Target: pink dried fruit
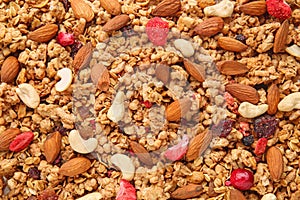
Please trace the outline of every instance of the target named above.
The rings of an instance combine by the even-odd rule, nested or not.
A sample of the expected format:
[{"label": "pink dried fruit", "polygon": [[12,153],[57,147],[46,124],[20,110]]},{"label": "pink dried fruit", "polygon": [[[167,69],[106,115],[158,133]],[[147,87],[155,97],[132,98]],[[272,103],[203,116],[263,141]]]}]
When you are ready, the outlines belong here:
[{"label": "pink dried fruit", "polygon": [[254,152],[257,156],[264,154],[264,152],[265,152],[268,140],[265,138],[260,138],[257,142]]},{"label": "pink dried fruit", "polygon": [[224,93],[224,98],[226,102],[226,104],[229,110],[230,110],[234,113],[237,114],[238,112],[238,105],[236,101],[235,103],[234,97],[233,99],[232,95],[227,92]]},{"label": "pink dried fruit", "polygon": [[70,33],[68,33],[60,32],[59,34],[58,32],[57,41],[58,43],[64,47],[67,46],[74,44],[75,40],[74,35]]},{"label": "pink dried fruit", "polygon": [[27,147],[32,141],[34,137],[34,134],[31,132],[24,132],[16,136],[14,140],[10,143],[9,148],[10,151],[17,152],[21,151]]},{"label": "pink dried fruit", "polygon": [[169,30],[169,26],[167,22],[163,21],[162,19],[158,17],[153,17],[155,18],[150,19],[146,25],[146,34],[147,34],[149,39],[153,44],[158,46],[162,46],[167,42],[167,38]]},{"label": "pink dried fruit", "polygon": [[150,101],[146,100],[147,101],[142,101],[142,104],[147,108],[151,108],[152,107],[152,103]]},{"label": "pink dried fruit", "polygon": [[253,186],[254,178],[253,174],[251,171],[244,169],[239,169],[241,168],[233,170],[231,174],[230,181],[227,181],[226,184],[227,186],[231,185],[235,188],[241,190],[248,190]]},{"label": "pink dried fruit", "polygon": [[136,191],[133,185],[128,181],[124,179],[121,179],[120,184],[120,188],[117,194],[116,199],[117,200],[136,200]]},{"label": "pink dried fruit", "polygon": [[268,0],[266,1],[267,9],[268,13],[272,16],[274,17],[282,20],[290,18],[292,11],[289,5],[283,0]]},{"label": "pink dried fruit", "polygon": [[239,124],[240,128],[239,131],[243,134],[244,138],[246,136],[248,136],[250,135],[250,130],[249,123],[247,122],[240,122],[240,126]]},{"label": "pink dried fruit", "polygon": [[214,135],[216,135],[222,137],[227,137],[230,133],[234,124],[234,121],[229,119],[223,119],[225,120],[221,120],[217,125],[213,125],[211,129]]},{"label": "pink dried fruit", "polygon": [[168,159],[172,161],[176,161],[182,159],[186,153],[188,148],[189,140],[188,136],[186,135],[184,135],[179,143],[173,146],[166,150],[166,153],[165,151],[164,156]]}]

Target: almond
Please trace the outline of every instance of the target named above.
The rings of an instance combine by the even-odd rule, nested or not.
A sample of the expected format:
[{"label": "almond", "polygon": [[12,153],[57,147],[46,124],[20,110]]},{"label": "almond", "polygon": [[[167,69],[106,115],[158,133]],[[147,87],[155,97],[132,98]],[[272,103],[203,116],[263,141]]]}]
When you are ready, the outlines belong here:
[{"label": "almond", "polygon": [[16,128],[10,128],[6,130],[0,134],[0,151],[5,151],[9,150],[9,146],[10,144],[14,139],[17,135],[21,133],[20,129]]},{"label": "almond", "polygon": [[52,133],[49,135],[48,136],[44,143],[44,152],[47,162],[50,163],[54,162],[57,157],[59,154],[61,147],[62,142],[61,139],[61,134],[57,131],[53,133]]},{"label": "almond", "polygon": [[187,98],[186,98],[182,100],[176,100],[168,106],[165,112],[166,118],[169,121],[179,121],[183,115],[189,111],[191,105],[191,101]]},{"label": "almond", "polygon": [[189,161],[194,160],[201,156],[202,153],[206,150],[209,145],[211,140],[212,140],[212,134],[210,131],[206,130],[205,131],[200,133],[193,138],[190,142],[186,155],[186,160]]},{"label": "almond", "polygon": [[210,37],[222,31],[222,30],[224,26],[224,22],[222,18],[220,17],[212,17],[210,18],[205,20],[196,26],[195,25],[194,32],[196,33],[202,37]]},{"label": "almond", "polygon": [[76,18],[78,19],[83,18],[88,22],[92,21],[92,20],[94,17],[94,12],[91,7],[91,6],[87,4],[84,0],[71,0],[71,7],[73,11]]},{"label": "almond", "polygon": [[194,78],[200,82],[204,82],[205,78],[205,68],[203,66],[193,63],[190,61],[186,59],[185,58],[183,62],[186,69],[189,74]]},{"label": "almond", "polygon": [[100,4],[109,14],[114,15],[120,15],[121,13],[121,5],[118,0],[100,0]]},{"label": "almond", "polygon": [[289,31],[289,24],[288,20],[285,20],[280,27],[276,33],[275,36],[273,50],[274,53],[283,52],[284,52],[287,44],[287,42]]},{"label": "almond", "polygon": [[28,39],[32,40],[36,42],[44,43],[50,41],[56,34],[58,30],[58,26],[55,24],[47,24],[33,31],[28,34]]},{"label": "almond", "polygon": [[231,189],[230,192],[230,198],[228,199],[233,200],[247,200],[245,196],[244,197],[243,193],[238,190],[234,189]]},{"label": "almond", "polygon": [[181,4],[180,0],[164,0],[160,2],[152,12],[152,15],[157,16],[164,17],[173,16],[177,14],[181,9]]},{"label": "almond", "polygon": [[136,142],[132,141],[130,142],[130,146],[133,151],[139,159],[140,161],[149,166],[152,166],[153,164],[153,162],[150,154],[149,153],[143,146]]},{"label": "almond", "polygon": [[203,187],[200,185],[193,184],[189,184],[177,189],[173,192],[171,193],[171,197],[175,199],[187,199],[196,197],[200,195],[203,191]]},{"label": "almond", "polygon": [[268,89],[267,94],[268,113],[268,114],[272,115],[276,113],[277,111],[277,107],[279,103],[280,99],[280,93],[279,89],[276,84],[272,84]]},{"label": "almond", "polygon": [[59,170],[59,173],[65,176],[75,176],[85,172],[91,167],[91,163],[90,160],[84,157],[77,157],[68,161],[61,166]]},{"label": "almond", "polygon": [[234,39],[235,38],[225,37],[220,37],[218,40],[218,45],[225,50],[230,51],[237,52],[241,52],[245,51],[248,47],[248,46],[238,40]]},{"label": "almond", "polygon": [[73,64],[72,62],[73,67],[76,72],[85,67],[89,64],[92,54],[92,52],[93,48],[91,43],[87,43],[79,49],[79,50],[74,57]]},{"label": "almond", "polygon": [[263,1],[259,0],[260,1],[255,1],[248,3],[245,4],[240,6],[240,10],[245,14],[253,16],[259,16],[265,14],[267,10],[266,3],[267,2]]},{"label": "almond", "polygon": [[257,104],[259,102],[260,98],[258,93],[256,89],[250,86],[241,84],[234,83],[232,84],[228,84],[225,86],[225,90],[240,101],[243,102],[248,102],[253,104]]},{"label": "almond", "polygon": [[103,64],[99,63],[98,63],[94,65],[91,70],[91,79],[96,86],[97,84],[97,88],[101,91],[107,91],[109,87],[110,81],[109,71],[107,69]]},{"label": "almond", "polygon": [[1,81],[4,82],[9,83],[14,81],[18,74],[20,70],[20,65],[17,59],[13,56],[8,56],[4,61],[1,70]]},{"label": "almond", "polygon": [[284,166],[283,157],[282,153],[281,152],[278,148],[273,146],[269,148],[266,155],[266,159],[270,173],[271,177],[273,181],[279,181],[283,173]]},{"label": "almond", "polygon": [[120,29],[126,25],[130,20],[129,16],[125,14],[120,15],[116,16],[108,21],[103,27],[103,31],[108,32],[115,31]]},{"label": "almond", "polygon": [[158,64],[156,68],[155,73],[156,78],[163,82],[165,84],[167,84],[169,80],[170,72],[170,67],[165,64],[166,63],[161,63],[159,64]]},{"label": "almond", "polygon": [[238,75],[243,74],[248,72],[248,70],[247,66],[239,62],[230,60],[226,60],[228,61],[220,61],[216,63],[217,68],[222,74],[229,75]]}]

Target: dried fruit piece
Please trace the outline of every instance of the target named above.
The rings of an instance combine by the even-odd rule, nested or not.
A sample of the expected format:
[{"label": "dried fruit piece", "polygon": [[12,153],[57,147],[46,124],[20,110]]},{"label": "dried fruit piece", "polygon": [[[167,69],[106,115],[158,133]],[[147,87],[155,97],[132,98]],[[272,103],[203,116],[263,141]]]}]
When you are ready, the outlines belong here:
[{"label": "dried fruit piece", "polygon": [[91,166],[91,161],[88,159],[84,157],[76,157],[66,162],[60,167],[59,172],[61,174],[65,176],[75,176],[82,173],[87,171]]},{"label": "dried fruit piece", "polygon": [[288,20],[285,20],[280,27],[276,33],[275,36],[273,50],[274,53],[284,52],[286,48],[288,36],[289,30],[289,24]]},{"label": "dried fruit piece", "polygon": [[225,37],[220,37],[218,40],[218,45],[225,50],[230,51],[237,52],[241,52],[245,51],[248,47],[248,46],[238,40],[234,39],[235,38]]},{"label": "dried fruit piece", "polygon": [[232,171],[229,182],[227,182],[227,185],[231,185],[235,188],[243,191],[245,190],[249,190],[253,185],[254,181],[254,177],[252,172],[248,170],[239,168]]},{"label": "dried fruit piece", "polygon": [[181,1],[179,0],[164,0],[160,2],[152,12],[152,15],[157,16],[164,17],[173,16],[177,14],[180,11],[181,7]]},{"label": "dried fruit piece", "polygon": [[33,40],[33,41],[42,43],[50,41],[56,34],[58,30],[58,26],[55,24],[47,24],[37,29],[32,32],[29,33],[27,37],[29,38],[27,39]]},{"label": "dried fruit piece", "polygon": [[149,166],[152,166],[153,164],[153,162],[150,154],[149,153],[143,146],[136,142],[132,141],[130,142],[130,146],[133,151],[139,159],[140,161]]},{"label": "dried fruit piece", "polygon": [[111,19],[104,25],[102,30],[106,32],[110,32],[118,30],[127,25],[127,24],[130,20],[129,16],[125,14],[120,15],[116,16]]},{"label": "dried fruit piece", "polygon": [[49,135],[48,136],[44,143],[44,152],[46,159],[48,163],[53,163],[59,154],[61,147],[61,142],[62,144],[61,138],[61,134],[57,131],[53,133],[52,133]]},{"label": "dried fruit piece", "polygon": [[121,178],[120,184],[120,188],[117,194],[116,199],[117,200],[135,200],[137,199],[136,195],[136,191],[133,185],[131,185],[129,181],[122,179]]},{"label": "dried fruit piece", "polygon": [[267,94],[267,103],[269,107],[268,108],[268,114],[272,115],[276,113],[277,111],[277,107],[279,103],[280,99],[280,93],[279,89],[276,84],[272,84],[268,89]]},{"label": "dried fruit piece", "polygon": [[266,0],[267,8],[268,13],[272,16],[279,19],[286,19],[290,18],[292,11],[289,5],[283,0]]},{"label": "dried fruit piece", "polygon": [[220,61],[216,63],[217,68],[222,74],[229,75],[238,75],[243,74],[248,72],[248,70],[247,66],[239,62],[231,60],[226,60],[228,61]]},{"label": "dried fruit piece", "polygon": [[257,142],[254,152],[257,156],[264,154],[264,152],[265,152],[268,140],[265,138],[260,138]]},{"label": "dried fruit piece", "polygon": [[274,135],[278,124],[280,122],[273,116],[271,116],[266,114],[264,115],[259,117],[255,119],[254,120],[254,130],[257,135],[258,139],[259,138],[265,137],[263,138],[268,138]]},{"label": "dried fruit piece", "polygon": [[212,17],[208,19],[207,19],[200,23],[196,26],[195,25],[194,32],[196,33],[202,37],[210,37],[217,34],[217,33],[221,32],[224,26],[224,22],[222,18],[220,17]]},{"label": "dried fruit piece", "polygon": [[284,165],[283,156],[281,152],[278,148],[273,146],[268,149],[266,156],[267,163],[269,168],[271,177],[273,181],[279,181],[283,173]]},{"label": "dried fruit piece", "polygon": [[217,125],[214,124],[211,129],[213,135],[219,136],[222,137],[227,137],[230,133],[234,124],[235,121],[233,120],[227,119],[223,119],[225,120],[221,120]]},{"label": "dried fruit piece", "polygon": [[193,184],[189,184],[177,189],[173,192],[171,193],[171,197],[175,199],[181,199],[183,200],[196,197],[200,195],[203,191],[203,187],[200,185]]},{"label": "dried fruit piece", "polygon": [[29,177],[30,177],[36,180],[40,179],[40,172],[37,167],[30,167],[28,171],[28,173]]},{"label": "dried fruit piece", "polygon": [[10,143],[9,148],[10,151],[17,152],[24,150],[33,140],[34,136],[33,132],[29,131],[30,132],[24,132],[16,136],[12,142]]},{"label": "dried fruit piece", "polygon": [[1,81],[4,82],[9,83],[14,81],[18,74],[20,70],[20,65],[17,58],[13,56],[8,56],[4,61],[1,68]]},{"label": "dried fruit piece", "polygon": [[59,31],[57,38],[57,42],[64,47],[67,46],[74,44],[75,40],[74,35],[70,33],[60,32]]},{"label": "dried fruit piece", "polygon": [[39,199],[37,200],[58,200],[59,197],[55,192],[53,188],[49,188],[45,190],[40,193],[37,198]]},{"label": "dried fruit piece", "polygon": [[242,139],[242,143],[246,146],[251,146],[254,142],[254,136],[252,135],[247,135],[249,136],[244,136]]},{"label": "dried fruit piece", "polygon": [[189,140],[188,136],[186,135],[185,134],[182,138],[182,140],[175,145],[169,148],[165,151],[164,156],[168,159],[172,161],[176,161],[182,159],[186,153],[188,148]]},{"label": "dried fruit piece", "polygon": [[167,107],[165,112],[166,118],[169,121],[179,121],[189,110],[191,105],[191,101],[187,98],[180,100],[176,100]]},{"label": "dried fruit piece", "polygon": [[189,161],[196,159],[206,150],[209,145],[211,140],[212,140],[212,135],[211,131],[207,130],[203,131],[205,132],[200,133],[193,138],[190,142],[187,153],[186,154],[186,160]]},{"label": "dried fruit piece", "polygon": [[92,21],[92,20],[94,17],[94,12],[90,6],[83,0],[71,0],[71,6],[74,13],[75,17],[79,19],[82,18],[83,18],[88,22]]},{"label": "dried fruit piece", "polygon": [[158,17],[153,17],[155,18],[150,19],[146,25],[146,33],[149,39],[153,44],[158,46],[162,46],[167,42],[167,38],[169,30],[169,26],[167,22],[163,21],[162,19]]},{"label": "dried fruit piece", "polygon": [[262,0],[263,1],[255,1],[241,5],[240,8],[240,10],[244,13],[248,15],[255,16],[259,16],[265,14],[265,13],[267,9],[266,2]]},{"label": "dried fruit piece", "polygon": [[254,104],[258,103],[260,99],[259,95],[256,89],[250,86],[241,84],[234,83],[232,84],[228,84],[225,86],[225,90],[240,101],[243,102],[245,101]]}]

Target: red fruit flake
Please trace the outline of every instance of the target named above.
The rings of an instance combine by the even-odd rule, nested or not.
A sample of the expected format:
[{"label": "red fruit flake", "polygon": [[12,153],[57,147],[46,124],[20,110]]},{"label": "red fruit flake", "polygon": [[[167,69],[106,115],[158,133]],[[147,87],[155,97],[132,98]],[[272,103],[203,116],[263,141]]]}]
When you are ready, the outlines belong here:
[{"label": "red fruit flake", "polygon": [[34,134],[31,132],[24,132],[16,136],[14,140],[10,143],[9,148],[10,151],[17,152],[21,151],[27,147],[32,141],[34,137]]},{"label": "red fruit flake", "polygon": [[264,152],[265,152],[268,140],[265,138],[260,138],[257,142],[254,152],[257,156],[264,154]]},{"label": "red fruit flake", "polygon": [[235,188],[241,190],[248,190],[253,186],[254,178],[253,174],[251,171],[244,169],[234,169],[231,174],[230,181],[226,181],[226,183],[224,183],[228,186],[231,185]]},{"label": "red fruit flake", "polygon": [[154,45],[161,46],[165,45],[166,41],[167,43],[167,38],[169,30],[169,26],[167,22],[163,21],[162,19],[158,17],[153,17],[155,18],[150,19],[146,25],[146,34],[147,34],[149,39]]},{"label": "red fruit flake", "polygon": [[221,120],[217,125],[213,125],[211,129],[214,135],[222,137],[227,137],[230,133],[234,124],[234,121],[229,119],[223,119],[225,120]]},{"label": "red fruit flake", "polygon": [[66,46],[68,46],[74,44],[75,40],[74,35],[69,33],[60,32],[59,34],[58,32],[57,41],[60,45],[61,45],[65,47]]},{"label": "red fruit flake", "polygon": [[166,150],[166,153],[165,151],[164,156],[168,159],[172,161],[176,161],[182,159],[186,153],[188,148],[189,140],[188,136],[186,135],[184,135],[179,143],[173,146]]},{"label": "red fruit flake", "polygon": [[243,134],[244,137],[247,136],[251,135],[250,134],[250,130],[249,123],[247,122],[240,122],[240,127],[239,131]]},{"label": "red fruit flake", "polygon": [[238,113],[238,103],[236,102],[235,101],[231,94],[227,92],[224,93],[224,98],[226,102],[227,108],[231,111],[236,114]]},{"label": "red fruit flake", "polygon": [[133,185],[128,181],[124,179],[121,179],[120,184],[120,188],[117,194],[116,199],[117,200],[136,200],[136,191]]},{"label": "red fruit flake", "polygon": [[289,5],[283,0],[268,0],[266,1],[267,9],[268,13],[272,16],[274,17],[282,20],[290,18],[292,11]]},{"label": "red fruit flake", "polygon": [[143,101],[142,104],[147,108],[151,108],[152,107],[152,103],[147,100],[145,101]]}]

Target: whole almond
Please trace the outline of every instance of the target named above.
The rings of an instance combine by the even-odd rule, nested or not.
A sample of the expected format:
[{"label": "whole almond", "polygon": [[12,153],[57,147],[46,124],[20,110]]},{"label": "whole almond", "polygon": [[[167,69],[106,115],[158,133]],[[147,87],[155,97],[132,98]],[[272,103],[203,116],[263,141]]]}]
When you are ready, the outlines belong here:
[{"label": "whole almond", "polygon": [[266,155],[266,159],[270,173],[271,177],[273,181],[279,181],[283,173],[284,166],[283,157],[282,153],[281,152],[278,148],[273,146],[269,148]]},{"label": "whole almond", "polygon": [[241,84],[234,83],[232,84],[228,84],[225,86],[225,90],[240,101],[243,102],[248,102],[253,104],[257,104],[259,102],[260,98],[258,93],[256,89],[250,86]]},{"label": "whole almond", "polygon": [[109,14],[114,15],[120,15],[121,13],[121,5],[118,0],[100,0],[100,4]]},{"label": "whole almond", "polygon": [[155,71],[155,74],[156,78],[163,82],[165,84],[167,84],[169,80],[170,74],[170,67],[163,63],[159,64],[158,63]]},{"label": "whole almond", "polygon": [[0,151],[5,151],[9,150],[9,146],[10,144],[14,139],[17,135],[21,133],[20,129],[16,128],[10,128],[6,130],[0,134]]},{"label": "whole almond", "polygon": [[287,42],[289,31],[289,24],[288,20],[285,20],[281,25],[277,32],[276,32],[274,41],[273,52],[276,53],[280,52],[284,52],[287,44]]},{"label": "whole almond", "polygon": [[85,67],[89,64],[92,54],[92,52],[93,48],[91,43],[88,43],[81,47],[74,57],[73,62],[72,64],[74,69],[76,72]]},{"label": "whole almond", "polygon": [[277,111],[277,107],[279,103],[280,99],[280,93],[279,89],[276,84],[272,84],[268,89],[267,94],[268,113],[268,114],[272,115],[276,113]]},{"label": "whole almond", "polygon": [[248,70],[247,66],[237,61],[229,60],[225,61],[220,61],[216,63],[217,68],[222,74],[229,75],[237,75],[244,74],[248,72]]},{"label": "whole almond", "polygon": [[152,12],[152,15],[157,16],[164,17],[173,16],[177,14],[181,9],[181,1],[179,0],[164,0],[160,2]]},{"label": "whole almond", "polygon": [[83,0],[71,0],[71,7],[73,11],[76,18],[78,19],[83,18],[88,22],[92,21],[94,17],[94,12],[90,6]]},{"label": "whole almond", "polygon": [[240,10],[245,14],[253,16],[259,16],[265,14],[267,10],[266,3],[265,1],[259,0],[258,1],[254,1],[249,3],[244,4],[240,6]]},{"label": "whole almond", "polygon": [[204,192],[203,189],[202,185],[190,184],[189,184],[177,189],[173,192],[171,193],[171,197],[175,199],[184,199],[182,200],[193,198],[198,196],[202,193]]},{"label": "whole almond", "polygon": [[18,74],[20,70],[20,65],[16,57],[12,56],[8,56],[4,61],[1,68],[1,81],[4,82],[9,83],[14,81]]},{"label": "whole almond", "polygon": [[133,151],[142,163],[147,164],[145,165],[152,166],[153,164],[153,162],[151,156],[147,150],[140,144],[136,142],[132,141],[130,142],[130,146]]},{"label": "whole almond", "polygon": [[120,29],[125,26],[126,26],[126,25],[130,20],[129,16],[125,14],[120,15],[116,16],[108,21],[103,27],[103,31],[108,32],[115,31]]},{"label": "whole almond", "polygon": [[44,143],[44,152],[47,162],[50,163],[54,162],[57,157],[59,154],[61,147],[62,142],[61,139],[61,134],[57,131],[55,132],[54,132],[49,135],[48,136]]},{"label": "whole almond", "polygon": [[234,39],[235,38],[225,37],[220,37],[218,40],[218,45],[225,50],[230,51],[237,52],[241,52],[245,51],[248,47],[248,46],[238,40]]},{"label": "whole almond", "polygon": [[230,192],[230,196],[229,200],[247,200],[245,196],[244,197],[243,193],[238,190],[234,189],[231,189]]},{"label": "whole almond", "polygon": [[166,118],[169,121],[179,121],[183,115],[189,111],[191,105],[191,101],[187,98],[180,100],[176,100],[170,104],[167,108],[165,112]]},{"label": "whole almond", "polygon": [[211,140],[212,140],[212,132],[208,131],[210,130],[205,130],[197,135],[190,141],[188,149],[186,155],[186,159],[187,161],[191,161],[196,159],[201,156],[202,153],[206,150],[209,145]]},{"label": "whole almond", "polygon": [[109,87],[110,81],[109,71],[107,69],[103,64],[99,63],[98,63],[94,65],[91,70],[91,78],[94,84],[98,86],[96,87],[101,91],[107,91]]},{"label": "whole almond", "polygon": [[59,173],[65,176],[75,176],[85,172],[91,167],[91,161],[88,159],[84,157],[77,157],[68,161],[61,166],[59,170]]},{"label": "whole almond", "polygon": [[210,18],[205,20],[196,26],[195,25],[194,32],[196,33],[202,37],[210,37],[222,31],[222,30],[224,26],[224,22],[222,18],[220,17],[212,17]]},{"label": "whole almond", "polygon": [[203,66],[193,63],[190,61],[186,59],[184,59],[183,64],[184,62],[184,66],[187,72],[194,78],[200,82],[204,82],[205,78],[205,68]]},{"label": "whole almond", "polygon": [[58,30],[58,26],[55,24],[47,24],[33,31],[28,34],[28,39],[32,40],[36,42],[44,43],[50,41],[56,34]]}]

